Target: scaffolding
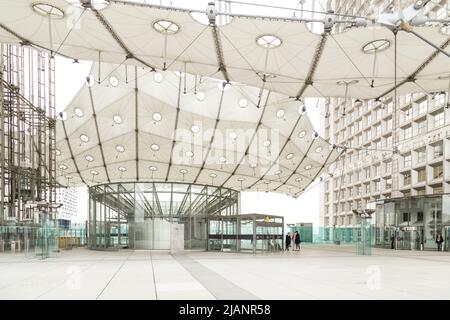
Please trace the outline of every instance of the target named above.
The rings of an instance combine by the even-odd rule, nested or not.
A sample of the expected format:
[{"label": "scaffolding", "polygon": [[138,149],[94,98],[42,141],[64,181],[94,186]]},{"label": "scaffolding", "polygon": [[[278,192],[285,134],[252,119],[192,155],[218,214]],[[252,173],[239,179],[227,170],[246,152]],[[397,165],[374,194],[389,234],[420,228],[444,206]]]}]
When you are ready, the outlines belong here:
[{"label": "scaffolding", "polygon": [[55,219],[56,211],[56,168],[55,105],[54,60],[49,53],[38,51],[28,46],[20,46],[0,44],[0,176],[0,226],[39,225],[46,221]]}]

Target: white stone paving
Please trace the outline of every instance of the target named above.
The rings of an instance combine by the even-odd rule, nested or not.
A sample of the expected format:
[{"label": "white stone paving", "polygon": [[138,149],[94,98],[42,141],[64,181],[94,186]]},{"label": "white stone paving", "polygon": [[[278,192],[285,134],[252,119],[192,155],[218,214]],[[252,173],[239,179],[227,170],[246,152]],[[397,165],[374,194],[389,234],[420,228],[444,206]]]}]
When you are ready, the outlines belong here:
[{"label": "white stone paving", "polygon": [[[120,250],[115,252],[92,251],[82,248],[61,252],[56,257],[45,260],[30,259],[20,254],[0,253],[0,299],[217,299],[237,299],[247,296],[265,299],[450,299],[450,253],[442,252],[397,251],[386,249],[372,249],[372,256],[355,256],[355,247],[330,245],[312,246],[305,245],[300,252],[257,254],[243,254],[189,251],[185,252],[186,258],[173,256],[169,252]],[[208,274],[202,278],[202,272]]]}]

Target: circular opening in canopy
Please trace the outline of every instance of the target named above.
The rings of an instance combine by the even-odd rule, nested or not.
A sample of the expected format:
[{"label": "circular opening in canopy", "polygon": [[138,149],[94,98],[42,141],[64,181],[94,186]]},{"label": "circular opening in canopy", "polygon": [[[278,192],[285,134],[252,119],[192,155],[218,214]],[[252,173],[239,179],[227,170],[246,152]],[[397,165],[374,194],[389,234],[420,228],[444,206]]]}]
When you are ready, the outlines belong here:
[{"label": "circular opening in canopy", "polygon": [[155,82],[160,83],[164,80],[164,76],[161,73],[157,72],[156,72],[153,77]]},{"label": "circular opening in canopy", "polygon": [[155,122],[158,122],[162,120],[162,115],[158,112],[154,112],[156,113],[153,113],[152,117]]},{"label": "circular opening in canopy", "polygon": [[312,167],[312,165],[307,165],[303,168],[305,168],[305,170],[310,170]]},{"label": "circular opening in canopy", "polygon": [[153,166],[151,166],[150,165],[149,170],[154,172],[157,171],[157,167]]},{"label": "circular opening in canopy", "polygon": [[115,148],[117,151],[121,153],[124,152],[125,149],[124,148],[122,145],[117,145]]},{"label": "circular opening in canopy", "polygon": [[246,108],[248,104],[248,100],[244,98],[241,98],[239,101],[239,106],[242,108]]},{"label": "circular opening in canopy", "polygon": [[275,48],[280,46],[282,42],[280,38],[276,36],[272,35],[263,35],[259,37],[258,37],[256,41],[259,46],[263,48],[270,49]]},{"label": "circular opening in canopy", "polygon": [[184,154],[188,157],[193,157],[193,152],[192,151],[188,151]]},{"label": "circular opening in canopy", "polygon": [[169,20],[159,20],[153,23],[153,28],[158,32],[167,35],[172,35],[177,33],[180,29],[180,27],[175,23]]},{"label": "circular opening in canopy", "polygon": [[121,124],[122,122],[122,118],[118,115],[114,115],[113,117],[113,121],[117,124]]},{"label": "circular opening in canopy", "polygon": [[301,131],[298,136],[300,138],[304,138],[306,134],[306,131]]},{"label": "circular opening in canopy", "polygon": [[77,7],[85,9],[84,8],[90,9],[101,10],[105,9],[109,4],[109,1],[107,0],[88,0],[90,1],[82,0],[71,0],[73,1],[68,1],[72,4]]},{"label": "circular opening in canopy", "polygon": [[76,108],[75,107],[74,112],[77,117],[83,117],[84,113],[80,108]]},{"label": "circular opening in canopy", "polygon": [[158,151],[160,148],[161,147],[157,144],[153,144],[152,143],[151,148],[153,151]]},{"label": "circular opening in canopy", "polygon": [[249,166],[251,168],[256,168],[257,164],[256,166],[256,163],[250,163]]},{"label": "circular opening in canopy", "polygon": [[200,91],[199,93],[198,91],[195,95],[197,100],[199,101],[203,101],[205,98],[205,93]]},{"label": "circular opening in canopy", "polygon": [[199,126],[195,125],[192,125],[191,127],[191,131],[194,133],[198,133],[200,130]]},{"label": "circular opening in canopy", "polygon": [[294,154],[292,153],[290,153],[286,155],[286,159],[289,160],[293,158],[294,156]]},{"label": "circular opening in canopy", "polygon": [[277,119],[278,118],[280,118],[284,117],[285,113],[284,109],[279,109],[276,114]]},{"label": "circular opening in canopy", "polygon": [[374,54],[387,49],[390,47],[391,43],[389,40],[385,39],[376,39],[378,40],[374,40],[367,43],[362,47],[362,51],[367,54]]},{"label": "circular opening in canopy", "polygon": [[43,16],[49,17],[51,18],[60,19],[64,18],[64,11],[53,5],[45,3],[36,3],[32,5],[33,10],[37,13]]},{"label": "circular opening in canopy", "polygon": [[89,155],[88,155],[84,158],[89,162],[95,161],[94,160],[93,156]]},{"label": "circular opening in canopy", "polygon": [[109,78],[109,82],[111,86],[116,87],[118,86],[119,82],[118,78],[114,77],[116,76],[112,76]]},{"label": "circular opening in canopy", "polygon": [[80,136],[80,140],[85,143],[87,143],[89,141],[89,137],[87,135],[83,134],[81,135]]}]

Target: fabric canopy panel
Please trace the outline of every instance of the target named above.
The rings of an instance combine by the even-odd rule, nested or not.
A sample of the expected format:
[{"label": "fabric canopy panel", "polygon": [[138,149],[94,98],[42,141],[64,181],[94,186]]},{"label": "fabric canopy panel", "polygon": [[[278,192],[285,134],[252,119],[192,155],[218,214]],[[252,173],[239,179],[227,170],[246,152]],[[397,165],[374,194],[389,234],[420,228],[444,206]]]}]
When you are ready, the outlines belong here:
[{"label": "fabric canopy panel", "polygon": [[[197,21],[189,11],[121,1],[111,0],[106,8],[98,11],[89,9],[83,10],[63,0],[48,0],[38,6],[27,0],[0,0],[0,42],[31,44],[76,59],[143,65],[159,70],[180,71],[242,83],[284,94],[292,97],[345,96],[363,99],[375,98],[393,94],[394,82],[394,43],[397,43],[397,72],[398,94],[427,90],[433,92],[448,90],[450,67],[449,59],[421,40],[406,32],[399,32],[396,38],[388,29],[379,27],[353,28],[343,33],[318,35],[310,32],[305,24],[291,19],[233,16],[229,23],[219,26],[206,25]],[[415,27],[416,32],[435,44],[448,49],[450,38],[437,27]]]},{"label": "fabric canopy panel", "polygon": [[[281,94],[244,85],[229,85],[220,80],[170,71],[159,73],[151,72],[148,68],[100,63],[95,63],[86,83],[57,121],[57,168],[58,182],[64,185],[93,185],[103,183],[133,181],[160,181],[192,183],[225,187],[237,190],[253,190],[277,192],[298,196],[323,170],[327,165],[335,161],[339,155],[338,151],[315,133],[302,104]],[[256,100],[261,100],[261,108],[256,106]]]}]

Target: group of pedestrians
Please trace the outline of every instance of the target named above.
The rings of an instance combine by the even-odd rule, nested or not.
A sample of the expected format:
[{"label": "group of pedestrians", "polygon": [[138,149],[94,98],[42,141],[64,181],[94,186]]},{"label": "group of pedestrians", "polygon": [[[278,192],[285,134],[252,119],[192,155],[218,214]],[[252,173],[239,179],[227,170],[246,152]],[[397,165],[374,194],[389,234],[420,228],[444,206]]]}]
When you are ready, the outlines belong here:
[{"label": "group of pedestrians", "polygon": [[292,237],[289,231],[285,238],[285,249],[286,251],[290,251],[291,249],[291,244],[294,243],[295,247],[292,248],[293,251],[300,251],[300,241],[301,243],[300,235],[297,230],[293,233]]}]

